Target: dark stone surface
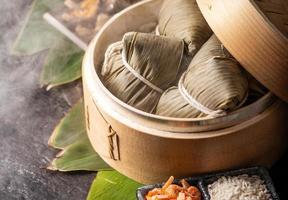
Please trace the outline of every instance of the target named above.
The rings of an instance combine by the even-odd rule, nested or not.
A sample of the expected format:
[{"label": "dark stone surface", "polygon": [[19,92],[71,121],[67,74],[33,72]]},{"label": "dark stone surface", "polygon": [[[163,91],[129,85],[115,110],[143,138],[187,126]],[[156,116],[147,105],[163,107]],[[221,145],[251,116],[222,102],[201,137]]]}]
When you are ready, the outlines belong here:
[{"label": "dark stone surface", "polygon": [[[77,98],[70,95],[73,93],[75,84],[59,89],[54,89],[48,92],[40,88],[39,81],[39,74],[41,69],[41,65],[46,52],[42,52],[32,56],[22,57],[18,57],[9,55],[9,50],[20,28],[22,19],[25,17],[32,0],[13,0],[7,1],[1,0],[0,11],[0,200],[26,199],[33,200],[50,200],[63,199],[76,200],[85,199],[94,174],[68,173],[64,173],[50,172],[44,169],[53,157],[56,152],[47,147],[47,141],[54,127],[71,105]],[[287,165],[288,157],[287,154],[281,161],[272,168],[271,173],[278,192],[283,200],[288,199],[288,163]]]},{"label": "dark stone surface", "polygon": [[11,0],[7,1],[1,0],[0,11],[0,200],[26,199],[33,200],[47,200],[62,199],[76,200],[85,199],[91,183],[95,174],[87,174],[75,173],[71,174],[56,172],[50,172],[44,169],[53,157],[56,152],[47,146],[47,142],[53,128],[65,113],[76,98],[71,96],[74,90],[75,84],[59,89],[54,89],[48,92],[44,89],[41,89],[39,83],[39,74],[41,69],[41,65],[46,52],[42,52],[32,56],[18,57],[9,55],[9,51],[21,27],[21,23],[25,16],[32,1],[28,0]]}]

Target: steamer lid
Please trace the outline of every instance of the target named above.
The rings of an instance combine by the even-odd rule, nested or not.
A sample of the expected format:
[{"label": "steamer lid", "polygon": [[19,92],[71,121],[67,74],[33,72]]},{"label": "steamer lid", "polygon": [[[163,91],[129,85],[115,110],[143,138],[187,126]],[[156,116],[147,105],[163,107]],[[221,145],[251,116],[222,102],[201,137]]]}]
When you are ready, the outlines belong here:
[{"label": "steamer lid", "polygon": [[219,39],[234,57],[240,62],[242,66],[271,91],[284,101],[288,102],[288,0],[197,0],[198,5],[202,13],[210,26]]}]

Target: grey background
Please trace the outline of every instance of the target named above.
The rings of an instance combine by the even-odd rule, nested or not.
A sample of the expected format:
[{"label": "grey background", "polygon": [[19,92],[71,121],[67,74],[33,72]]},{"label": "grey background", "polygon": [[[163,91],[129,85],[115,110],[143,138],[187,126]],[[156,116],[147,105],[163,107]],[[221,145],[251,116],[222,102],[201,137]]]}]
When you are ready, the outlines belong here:
[{"label": "grey background", "polygon": [[47,146],[47,141],[54,127],[67,111],[72,103],[76,101],[79,95],[79,88],[74,89],[75,83],[60,89],[54,89],[48,92],[44,89],[41,89],[39,83],[39,75],[43,59],[46,53],[45,51],[32,56],[22,57],[18,57],[9,55],[10,50],[32,1],[30,0],[0,0],[0,200],[27,199],[44,200],[61,199],[78,200],[85,199],[91,183],[95,174],[49,172],[42,168],[46,167],[56,152]]},{"label": "grey background", "polygon": [[[27,199],[32,200],[61,199],[78,200],[85,199],[90,185],[95,174],[91,173],[66,173],[50,172],[44,169],[55,154],[57,152],[47,147],[48,139],[54,127],[69,108],[78,98],[81,85],[74,83],[67,86],[52,90],[48,92],[40,88],[39,81],[39,74],[41,69],[41,65],[46,52],[44,51],[32,56],[18,57],[9,55],[9,51],[15,39],[24,19],[32,0],[0,0],[0,200]],[[288,199],[288,163],[287,165],[288,156],[286,155],[271,171],[272,176],[281,199]]]}]

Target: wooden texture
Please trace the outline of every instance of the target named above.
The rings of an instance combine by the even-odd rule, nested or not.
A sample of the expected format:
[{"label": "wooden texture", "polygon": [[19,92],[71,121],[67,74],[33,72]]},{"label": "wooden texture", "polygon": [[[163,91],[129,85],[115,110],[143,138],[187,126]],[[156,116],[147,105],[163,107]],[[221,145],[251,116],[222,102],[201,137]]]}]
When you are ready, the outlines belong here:
[{"label": "wooden texture", "polygon": [[[121,38],[125,32],[138,30],[143,24],[157,20],[157,14],[161,5],[162,0],[148,0],[131,7],[110,20],[91,43],[83,62],[83,81],[87,131],[93,147],[106,162],[117,170],[131,178],[143,183],[150,183],[162,181],[171,175],[178,177],[251,165],[262,165],[269,166],[277,160],[283,152],[287,144],[287,125],[288,110],[287,105],[279,100],[274,101],[271,106],[267,106],[264,112],[245,119],[237,125],[219,129],[219,125],[207,128],[204,122],[192,123],[177,121],[176,126],[173,120],[156,117],[134,109],[121,102],[110,93],[103,85],[98,76],[107,46]],[[199,133],[199,125],[204,127]]]},{"label": "wooden texture", "polygon": [[286,0],[255,0],[256,4],[258,5],[261,10],[270,21],[287,37],[288,37],[288,1]]},{"label": "wooden texture", "polygon": [[279,97],[283,100],[288,101],[288,92],[287,88],[288,82],[288,58],[287,17],[288,12],[286,0],[264,0],[260,1],[244,0],[197,0],[199,7],[208,23],[217,36],[234,57],[257,79]]}]

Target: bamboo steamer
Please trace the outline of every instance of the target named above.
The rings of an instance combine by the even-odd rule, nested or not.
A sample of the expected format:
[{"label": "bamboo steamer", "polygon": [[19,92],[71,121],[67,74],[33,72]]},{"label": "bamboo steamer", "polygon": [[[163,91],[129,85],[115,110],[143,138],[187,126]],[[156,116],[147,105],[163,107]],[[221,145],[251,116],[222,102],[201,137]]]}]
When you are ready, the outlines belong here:
[{"label": "bamboo steamer", "polygon": [[252,75],[273,92],[282,99],[288,102],[288,91],[287,87],[288,83],[288,0],[197,0],[200,9],[211,28],[224,45],[229,51]]},{"label": "bamboo steamer", "polygon": [[142,183],[153,183],[162,181],[171,175],[180,177],[228,169],[245,166],[258,165],[270,166],[278,159],[286,148],[288,124],[286,120],[288,116],[288,106],[270,93],[251,105],[241,109],[224,117],[210,120],[198,120],[170,118],[153,115],[136,109],[120,101],[105,88],[99,76],[103,61],[105,52],[109,44],[120,40],[124,33],[131,31],[139,31],[143,25],[153,22],[157,22],[157,17],[163,0],[146,0],[132,6],[113,17],[103,28],[90,44],[83,61],[83,80],[86,121],[88,136],[94,148],[103,159],[112,167],[127,176]]}]

